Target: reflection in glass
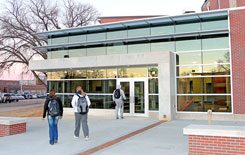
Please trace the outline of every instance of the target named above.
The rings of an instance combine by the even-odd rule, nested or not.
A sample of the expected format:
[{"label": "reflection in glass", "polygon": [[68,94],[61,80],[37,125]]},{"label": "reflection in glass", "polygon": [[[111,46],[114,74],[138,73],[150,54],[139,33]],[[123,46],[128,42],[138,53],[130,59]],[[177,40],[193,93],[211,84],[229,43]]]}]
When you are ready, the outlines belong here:
[{"label": "reflection in glass", "polygon": [[129,54],[134,53],[145,53],[150,52],[150,44],[138,44],[134,45],[128,45],[128,52]]},{"label": "reflection in glass", "polygon": [[229,48],[229,37],[223,37],[221,38],[216,38],[202,39],[202,46],[203,50],[216,49],[220,49]]},{"label": "reflection in glass", "polygon": [[183,53],[176,53],[176,65],[180,65],[193,64],[202,64],[201,57],[201,52],[188,52],[190,53],[185,52]]},{"label": "reflection in glass", "polygon": [[231,112],[231,96],[179,96],[177,97],[178,103],[178,111],[200,112],[206,112],[210,109],[214,112]]},{"label": "reflection in glass", "polygon": [[147,67],[131,68],[126,67],[124,68],[118,68],[118,77],[121,78],[126,78],[141,77],[147,77]]},{"label": "reflection in glass", "polygon": [[68,37],[61,37],[57,38],[52,38],[51,43],[52,41],[52,45],[64,44],[68,43]]},{"label": "reflection in glass", "polygon": [[134,82],[134,91],[135,95],[134,93],[135,101],[134,99],[135,103],[134,105],[135,107],[135,113],[144,113],[145,107],[144,109],[145,105],[145,99],[144,86],[144,82]]},{"label": "reflection in glass", "polygon": [[160,110],[159,109],[159,102],[158,95],[149,95],[149,110],[156,111]]},{"label": "reflection in glass", "polygon": [[201,40],[187,40],[183,41],[176,41],[176,52],[181,51],[188,51],[197,50],[201,50]]},{"label": "reflection in glass", "polygon": [[162,42],[160,43],[151,43],[151,52],[170,52],[168,51],[172,52],[175,52],[175,43],[173,42]]},{"label": "reflection in glass", "polygon": [[177,84],[178,89],[177,93],[180,94],[201,94],[202,92],[202,82],[201,78],[178,78],[177,80],[178,86]]},{"label": "reflection in glass", "polygon": [[176,68],[177,76],[200,76],[202,73],[202,66],[200,65],[198,66],[181,66]]},{"label": "reflection in glass", "polygon": [[87,78],[87,71],[85,70],[72,70],[71,75],[72,73],[73,77],[72,75],[73,79],[83,79]]},{"label": "reflection in glass", "polygon": [[220,50],[216,51],[207,51],[203,52],[203,64],[210,64],[225,63],[229,63],[230,61],[230,54],[228,50]]},{"label": "reflection in glass", "polygon": [[153,67],[149,67],[148,72],[149,75],[147,76],[152,77],[158,77],[158,67],[156,66],[151,66]]},{"label": "reflection in glass", "polygon": [[114,107],[112,105],[113,101],[112,99],[112,95],[88,95],[90,99],[91,103],[90,108],[99,109],[114,109]]},{"label": "reflection in glass", "polygon": [[87,72],[87,78],[106,78],[106,69],[88,69]]},{"label": "reflection in glass", "polygon": [[126,97],[126,100],[124,102],[124,113],[129,113],[130,111],[130,82],[120,82],[121,88],[124,92]]},{"label": "reflection in glass", "polygon": [[208,66],[203,66],[203,71],[204,75],[229,75],[230,73],[230,65],[206,65]]},{"label": "reflection in glass", "polygon": [[107,71],[107,78],[117,78],[117,68],[108,68]]},{"label": "reflection in glass", "polygon": [[87,88],[86,92],[89,93],[113,93],[113,92],[116,88],[116,80],[88,80],[90,81],[86,81],[86,88]]},{"label": "reflection in glass", "polygon": [[230,77],[206,77],[204,78],[179,78],[177,79],[178,85],[178,94],[229,94],[231,93],[230,82]]},{"label": "reflection in glass", "polygon": [[149,94],[158,94],[158,78],[152,78],[154,79],[149,79]]}]

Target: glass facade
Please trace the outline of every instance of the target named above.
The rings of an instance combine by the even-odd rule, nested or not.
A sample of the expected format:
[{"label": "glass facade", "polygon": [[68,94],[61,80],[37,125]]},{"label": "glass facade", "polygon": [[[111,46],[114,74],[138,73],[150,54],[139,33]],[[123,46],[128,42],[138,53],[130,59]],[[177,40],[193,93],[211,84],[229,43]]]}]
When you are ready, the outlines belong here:
[{"label": "glass facade", "polygon": [[[71,101],[72,97],[75,92],[77,86],[81,86],[83,90],[87,93],[90,98],[91,102],[91,108],[102,109],[113,109],[112,100],[113,91],[116,89],[116,84],[117,78],[149,78],[148,82],[149,92],[149,104],[150,110],[158,110],[158,66],[145,66],[143,67],[127,67],[115,68],[85,69],[69,70],[65,70],[53,72],[48,72],[48,91],[54,88],[63,101],[65,107],[71,107]],[[144,108],[141,104],[143,101],[145,106],[145,100],[140,97],[137,101],[137,105],[134,105],[138,108],[136,113],[141,113]],[[143,96],[142,92],[144,92],[147,90],[142,90],[145,83],[136,83],[137,87],[141,88],[137,94]]]},{"label": "glass facade", "polygon": [[[94,33],[86,32],[88,33],[74,35],[67,37],[48,38],[49,45],[54,45],[72,43],[76,43],[97,42],[104,41],[103,43],[93,46],[88,45],[71,49],[59,49],[48,52],[48,59],[59,59],[69,57],[78,57],[123,54],[155,52],[166,52],[170,51],[175,53],[176,57],[176,80],[177,112],[206,112],[209,108],[216,112],[232,112],[231,89],[231,74],[229,40],[229,34],[215,34],[215,30],[228,30],[228,23],[227,19],[222,18],[216,19],[209,19],[201,20],[177,22],[165,25],[161,23],[144,26],[132,27],[128,27],[124,29]],[[91,98],[92,102],[91,108],[106,109],[112,109],[112,93],[116,86],[116,78],[147,78],[148,88],[147,92],[150,112],[159,110],[158,73],[158,68],[154,66],[146,67],[129,67],[107,68],[91,69],[67,70],[52,72],[48,72],[48,86],[57,90],[57,92],[62,94],[61,96],[64,101],[66,106],[70,106],[71,95],[74,91],[77,85],[81,85],[86,91]],[[200,35],[199,32],[212,32],[212,34],[208,34]],[[151,37],[159,37],[158,40],[147,40]],[[172,36],[167,38],[161,36]],[[178,35],[184,35],[179,38]],[[139,40],[145,37],[145,40]],[[139,111],[143,109],[139,108]],[[173,37],[175,35],[178,37]]]}]

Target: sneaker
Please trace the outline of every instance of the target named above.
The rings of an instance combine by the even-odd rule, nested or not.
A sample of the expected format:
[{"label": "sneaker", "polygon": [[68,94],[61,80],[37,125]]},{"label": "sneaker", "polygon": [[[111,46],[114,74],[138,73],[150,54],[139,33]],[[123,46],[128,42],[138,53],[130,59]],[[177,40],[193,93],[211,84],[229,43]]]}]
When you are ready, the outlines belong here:
[{"label": "sneaker", "polygon": [[124,117],[121,117],[121,119],[124,119]]},{"label": "sneaker", "polygon": [[58,140],[55,140],[54,143],[58,143]]},{"label": "sneaker", "polygon": [[55,145],[51,143],[50,143],[50,145]]},{"label": "sneaker", "polygon": [[119,117],[116,117],[116,119],[119,119]]},{"label": "sneaker", "polygon": [[80,138],[78,137],[74,135],[74,138]]},{"label": "sneaker", "polygon": [[89,139],[89,137],[87,135],[85,138],[85,141],[88,141]]}]

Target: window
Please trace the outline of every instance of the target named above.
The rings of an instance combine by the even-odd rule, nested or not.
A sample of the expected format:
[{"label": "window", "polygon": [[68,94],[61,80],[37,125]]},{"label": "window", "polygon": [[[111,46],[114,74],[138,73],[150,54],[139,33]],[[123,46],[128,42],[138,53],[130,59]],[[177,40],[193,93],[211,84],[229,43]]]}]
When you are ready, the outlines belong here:
[{"label": "window", "polygon": [[129,38],[136,37],[149,36],[150,34],[150,28],[142,28],[140,29],[136,29],[128,30],[128,36]]},{"label": "window", "polygon": [[134,53],[145,53],[150,52],[150,44],[138,44],[134,45],[128,45],[128,52],[129,54]]},{"label": "window", "polygon": [[227,29],[228,29],[228,21],[226,20],[220,20],[218,21],[214,21],[204,22],[200,23],[202,24],[202,31],[216,30]]},{"label": "window", "polygon": [[174,32],[174,26],[162,26],[158,27],[152,27],[151,30],[151,35],[162,35],[173,34]]},{"label": "window", "polygon": [[176,33],[180,33],[191,32],[199,32],[200,30],[200,23],[192,23],[190,24],[184,24],[176,25]]}]

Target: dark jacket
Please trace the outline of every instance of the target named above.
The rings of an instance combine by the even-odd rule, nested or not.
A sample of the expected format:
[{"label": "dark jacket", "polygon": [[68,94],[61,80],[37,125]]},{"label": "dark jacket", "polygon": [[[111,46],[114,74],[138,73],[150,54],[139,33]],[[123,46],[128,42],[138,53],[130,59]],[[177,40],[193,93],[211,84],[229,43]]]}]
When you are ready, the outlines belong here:
[{"label": "dark jacket", "polygon": [[[49,114],[50,116],[49,112],[49,108],[48,105],[51,99],[50,97],[47,97],[45,101],[43,114],[43,118],[47,117],[46,116],[46,112],[48,116]],[[55,99],[59,105],[60,112],[60,116],[63,116],[63,105],[60,98],[59,97],[55,97]]]}]

